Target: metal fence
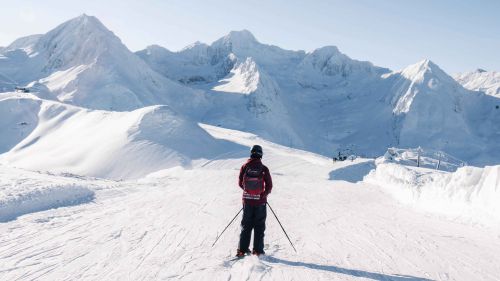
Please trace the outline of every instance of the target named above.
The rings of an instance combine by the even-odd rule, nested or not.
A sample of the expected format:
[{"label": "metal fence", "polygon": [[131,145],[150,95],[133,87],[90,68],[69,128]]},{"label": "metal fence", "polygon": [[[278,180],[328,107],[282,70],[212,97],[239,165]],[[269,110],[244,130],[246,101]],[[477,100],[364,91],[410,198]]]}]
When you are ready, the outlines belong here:
[{"label": "metal fence", "polygon": [[406,149],[391,147],[393,148],[389,148],[385,156],[386,159],[395,162],[405,165],[429,168],[446,171],[454,171],[461,167],[466,166],[467,163],[453,156],[442,151],[438,150],[423,148],[410,148]]}]

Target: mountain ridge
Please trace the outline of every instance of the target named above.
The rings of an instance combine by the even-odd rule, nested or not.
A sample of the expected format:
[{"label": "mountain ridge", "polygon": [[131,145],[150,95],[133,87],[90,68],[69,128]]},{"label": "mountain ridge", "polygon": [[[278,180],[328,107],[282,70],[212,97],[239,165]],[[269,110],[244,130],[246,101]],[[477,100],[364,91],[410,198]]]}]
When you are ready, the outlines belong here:
[{"label": "mountain ridge", "polygon": [[[248,30],[234,31],[209,44],[196,42],[175,53],[155,44],[134,54],[95,17],[83,15],[58,26],[41,37],[28,37],[15,43],[18,49],[1,51],[0,69],[6,89],[10,80],[32,85],[40,97],[95,109],[128,111],[151,105],[167,104],[190,120],[254,133],[276,142],[326,155],[344,147],[351,147],[357,154],[373,157],[383,154],[389,146],[427,146],[445,151],[474,163],[482,163],[479,156],[492,151],[499,151],[500,136],[495,134],[499,129],[496,121],[499,117],[494,105],[496,101],[464,88],[432,61],[425,59],[401,70],[395,71],[351,58],[334,46],[321,47],[310,52],[285,50],[279,47],[262,43]],[[35,46],[28,55],[23,49],[33,45],[36,40]],[[20,79],[10,74],[25,76]]]},{"label": "mountain ridge", "polygon": [[487,71],[483,69],[478,69],[475,71],[456,74],[452,77],[464,87],[470,90],[479,91],[485,92],[486,94],[497,97],[500,97],[500,72],[496,71]]},{"label": "mountain ridge", "polygon": [[[0,65],[0,72],[6,73],[21,85],[26,85],[33,82],[46,86],[56,99],[68,103],[96,109],[119,110],[130,110],[145,106],[163,103],[170,104],[173,96],[177,100],[188,99],[201,102],[203,98],[198,95],[192,90],[170,80],[154,71],[142,60],[133,53],[109,30],[96,18],[85,14],[59,25],[45,34],[36,38],[36,43],[25,39],[23,43],[29,43],[33,53],[27,54],[21,54],[16,50],[6,49],[2,53],[6,58]],[[188,105],[188,101],[184,100],[184,104]]]}]

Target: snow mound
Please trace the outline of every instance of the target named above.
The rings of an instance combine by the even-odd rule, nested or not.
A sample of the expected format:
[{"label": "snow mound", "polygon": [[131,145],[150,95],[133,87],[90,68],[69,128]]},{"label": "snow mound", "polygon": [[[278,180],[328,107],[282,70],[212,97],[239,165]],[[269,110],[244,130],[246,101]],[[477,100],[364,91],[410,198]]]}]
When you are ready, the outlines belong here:
[{"label": "snow mound", "polygon": [[[0,157],[0,161],[21,168],[99,177],[103,178],[124,179],[137,178],[158,170],[180,165],[189,167],[191,160],[201,158],[208,159],[222,153],[228,148],[235,148],[230,144],[214,139],[194,122],[186,118],[167,106],[152,106],[129,112],[112,112],[96,110],[89,110],[52,101],[36,100],[41,102],[38,112],[34,111],[33,121],[30,126],[35,126],[29,135],[5,143],[5,151],[16,141],[20,142]],[[32,109],[22,106],[23,99],[13,98],[0,102],[0,109],[6,101],[6,105],[20,103],[20,114]],[[8,120],[18,120],[18,114],[11,115],[7,114]]]},{"label": "snow mound", "polygon": [[432,170],[423,168],[414,168],[393,163],[378,163],[376,168],[366,176],[363,181],[377,185],[403,203],[412,205],[427,211],[438,213],[460,218],[460,220],[485,223],[500,223],[500,166],[486,166],[485,168],[463,167],[452,173]]},{"label": "snow mound", "polygon": [[76,205],[89,202],[94,199],[94,192],[87,187],[69,184],[63,185],[41,185],[25,187],[21,184],[11,185],[5,185],[0,183],[0,222],[6,222],[15,219],[20,216],[26,214],[56,208]]}]

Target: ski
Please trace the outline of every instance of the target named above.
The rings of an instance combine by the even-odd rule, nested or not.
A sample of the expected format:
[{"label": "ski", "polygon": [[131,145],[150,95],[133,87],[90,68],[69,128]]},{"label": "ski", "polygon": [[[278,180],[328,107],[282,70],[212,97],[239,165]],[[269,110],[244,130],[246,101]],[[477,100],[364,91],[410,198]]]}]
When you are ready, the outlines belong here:
[{"label": "ski", "polygon": [[223,266],[225,267],[229,267],[235,264],[237,261],[242,260],[248,255],[243,255],[245,256],[235,256],[231,257],[223,262]]}]

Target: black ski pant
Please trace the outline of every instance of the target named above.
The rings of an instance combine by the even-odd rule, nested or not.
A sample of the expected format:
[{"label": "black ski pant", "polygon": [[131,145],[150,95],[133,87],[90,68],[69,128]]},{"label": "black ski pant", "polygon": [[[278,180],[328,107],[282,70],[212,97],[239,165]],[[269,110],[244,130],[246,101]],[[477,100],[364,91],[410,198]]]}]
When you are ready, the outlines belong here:
[{"label": "black ski pant", "polygon": [[264,239],[265,223],[267,214],[266,204],[255,206],[244,204],[243,207],[243,216],[241,224],[241,231],[238,249],[245,251],[249,248],[251,236],[252,228],[254,231],[253,250],[259,253],[264,253]]}]

